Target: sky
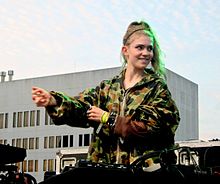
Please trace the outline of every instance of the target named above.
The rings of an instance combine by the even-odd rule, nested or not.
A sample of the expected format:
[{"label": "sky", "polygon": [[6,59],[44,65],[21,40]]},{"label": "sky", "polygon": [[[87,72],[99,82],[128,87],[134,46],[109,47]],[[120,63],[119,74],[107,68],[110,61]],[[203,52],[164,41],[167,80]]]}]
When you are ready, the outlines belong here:
[{"label": "sky", "polygon": [[130,22],[144,20],[148,22],[155,31],[159,40],[162,49],[165,54],[165,67],[198,85],[199,105],[199,139],[206,140],[220,138],[220,35],[220,0],[18,0],[0,0],[0,71],[8,72],[10,70],[14,71],[13,80],[17,80],[69,73],[120,66],[122,63],[120,55],[120,51],[122,44],[122,39],[127,27]]}]

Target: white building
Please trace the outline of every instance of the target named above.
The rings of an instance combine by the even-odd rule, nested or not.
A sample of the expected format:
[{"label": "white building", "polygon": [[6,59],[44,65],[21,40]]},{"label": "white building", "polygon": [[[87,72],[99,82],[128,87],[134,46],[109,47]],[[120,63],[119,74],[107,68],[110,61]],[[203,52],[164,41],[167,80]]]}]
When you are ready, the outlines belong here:
[{"label": "white building", "polygon": [[[6,72],[1,72],[0,93],[0,144],[8,144],[13,146],[22,147],[27,149],[27,156],[23,162],[18,164],[22,171],[30,173],[32,175],[39,181],[43,180],[44,171],[55,170],[55,162],[56,152],[60,149],[76,148],[88,146],[91,136],[92,129],[73,128],[65,125],[59,126],[53,125],[44,108],[36,107],[31,98],[31,86],[38,86],[50,90],[56,90],[65,92],[70,95],[75,95],[79,92],[88,87],[93,87],[100,83],[101,80],[110,78],[114,75],[119,73],[120,67],[106,69],[58,75],[20,80],[12,80],[13,71],[8,71],[9,79],[7,80]],[[167,69],[167,77],[168,85],[180,111],[181,119],[180,125],[177,131],[176,137],[176,141],[182,141],[194,139],[199,139],[198,116],[198,85]]]}]

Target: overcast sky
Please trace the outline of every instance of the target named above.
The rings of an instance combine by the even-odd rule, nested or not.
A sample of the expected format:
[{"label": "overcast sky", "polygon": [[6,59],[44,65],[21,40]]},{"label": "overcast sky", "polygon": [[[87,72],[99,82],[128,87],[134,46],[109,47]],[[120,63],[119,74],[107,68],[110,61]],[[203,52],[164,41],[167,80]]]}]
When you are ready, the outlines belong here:
[{"label": "overcast sky", "polygon": [[120,53],[120,49],[122,45],[122,38],[129,23],[136,20],[144,20],[148,22],[156,32],[163,50],[166,55],[165,66],[174,72],[190,80],[199,85],[199,123],[200,139],[205,139],[220,138],[220,53],[220,1],[218,0],[0,0],[0,71],[14,70],[14,74],[13,79],[15,80],[60,74],[118,66],[121,66]]}]

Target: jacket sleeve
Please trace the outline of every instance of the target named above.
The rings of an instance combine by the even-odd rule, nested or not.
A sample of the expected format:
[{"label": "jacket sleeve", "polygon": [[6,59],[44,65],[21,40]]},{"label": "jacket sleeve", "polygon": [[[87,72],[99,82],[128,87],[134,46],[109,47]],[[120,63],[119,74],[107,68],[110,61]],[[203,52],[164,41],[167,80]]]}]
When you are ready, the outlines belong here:
[{"label": "jacket sleeve", "polygon": [[169,138],[173,139],[176,130],[179,124],[180,118],[178,109],[174,101],[171,96],[171,94],[166,84],[158,84],[153,94],[150,99],[146,100],[145,99],[145,103],[140,105],[135,111],[133,115],[129,117],[129,116],[122,117],[120,116],[117,117],[114,132],[125,139],[132,139],[137,138],[138,140],[142,139],[143,140],[164,139],[164,140]]},{"label": "jacket sleeve", "polygon": [[64,124],[75,127],[81,127],[86,128],[95,126],[95,124],[93,121],[89,121],[86,114],[91,105],[97,105],[98,101],[99,91],[100,87],[95,87],[97,88],[89,88],[78,94],[80,95],[73,97],[71,97],[61,92],[59,92],[51,91],[50,94],[55,98],[57,102],[57,106],[50,106],[46,107],[46,110],[49,115],[53,121],[55,125],[62,125]]}]

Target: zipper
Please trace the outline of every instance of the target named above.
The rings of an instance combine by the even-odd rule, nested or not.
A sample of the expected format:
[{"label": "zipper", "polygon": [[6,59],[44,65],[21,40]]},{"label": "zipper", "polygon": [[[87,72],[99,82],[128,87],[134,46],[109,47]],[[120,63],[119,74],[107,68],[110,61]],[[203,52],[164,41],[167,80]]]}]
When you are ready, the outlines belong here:
[{"label": "zipper", "polygon": [[122,104],[121,105],[120,116],[125,116],[125,112],[127,99],[127,96],[130,90],[129,88],[128,90],[126,90],[123,96]]},{"label": "zipper", "polygon": [[[122,160],[121,162],[120,148],[120,144],[123,144],[124,142],[124,141],[122,137],[119,137],[117,141],[117,145],[116,156],[116,164],[121,164]],[[123,98],[122,102],[120,106],[121,106],[120,109],[120,116],[124,116],[125,112],[127,97],[128,94],[130,90],[129,88],[128,90],[126,90],[123,96]]]}]

